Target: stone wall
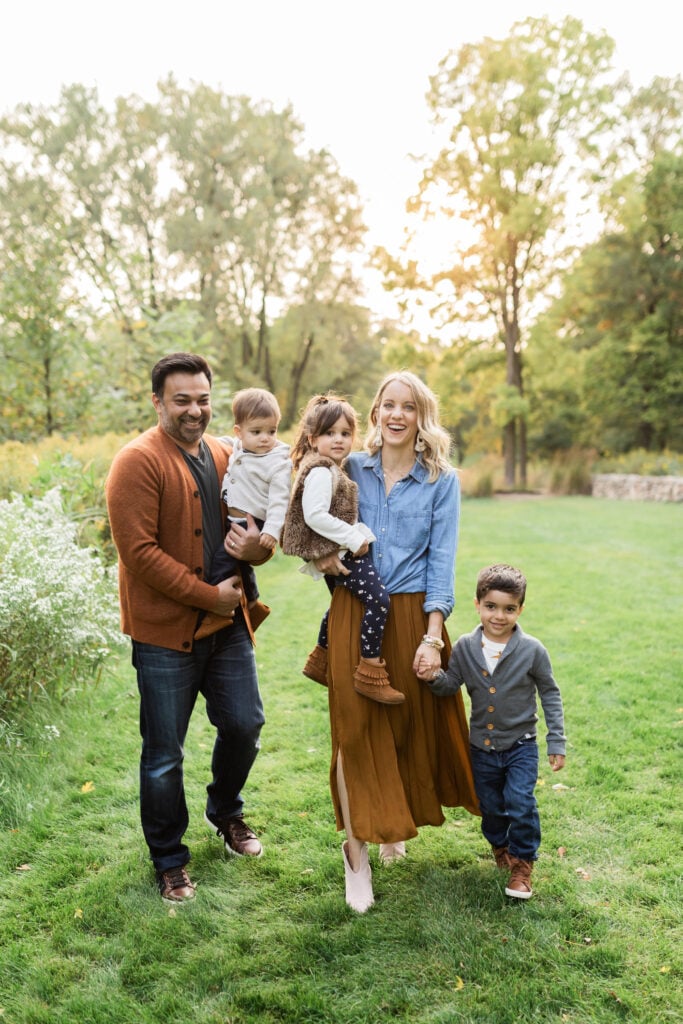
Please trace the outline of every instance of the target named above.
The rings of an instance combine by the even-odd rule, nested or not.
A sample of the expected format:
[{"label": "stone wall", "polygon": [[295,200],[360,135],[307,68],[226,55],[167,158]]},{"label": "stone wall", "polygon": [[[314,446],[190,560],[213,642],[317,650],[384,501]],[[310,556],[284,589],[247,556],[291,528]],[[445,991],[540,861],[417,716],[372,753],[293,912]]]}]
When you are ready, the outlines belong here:
[{"label": "stone wall", "polygon": [[597,474],[592,477],[592,497],[632,500],[670,502],[683,502],[683,477],[663,476],[642,476],[635,474]]}]

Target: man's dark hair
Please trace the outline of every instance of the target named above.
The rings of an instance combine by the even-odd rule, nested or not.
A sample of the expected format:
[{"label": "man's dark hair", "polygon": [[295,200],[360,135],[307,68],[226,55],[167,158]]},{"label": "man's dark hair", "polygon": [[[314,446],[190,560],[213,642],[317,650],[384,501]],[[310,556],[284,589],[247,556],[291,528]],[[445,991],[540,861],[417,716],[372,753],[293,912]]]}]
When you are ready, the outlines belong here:
[{"label": "man's dark hair", "polygon": [[204,374],[207,378],[210,386],[212,381],[212,372],[207,362],[203,357],[196,354],[180,352],[167,355],[158,361],[152,370],[152,391],[158,398],[162,399],[167,376],[178,372],[196,375]]},{"label": "man's dark hair", "polygon": [[479,602],[488,592],[494,590],[513,595],[518,599],[520,606],[524,604],[527,582],[525,577],[521,571],[509,565],[503,564],[495,564],[480,571],[477,578],[476,597]]}]

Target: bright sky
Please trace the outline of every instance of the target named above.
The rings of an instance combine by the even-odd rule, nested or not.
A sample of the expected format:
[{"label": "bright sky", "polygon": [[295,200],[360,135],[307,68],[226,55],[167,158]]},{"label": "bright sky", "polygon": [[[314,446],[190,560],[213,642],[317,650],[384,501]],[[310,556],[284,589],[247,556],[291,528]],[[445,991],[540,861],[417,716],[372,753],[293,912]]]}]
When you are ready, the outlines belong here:
[{"label": "bright sky", "polygon": [[615,66],[641,85],[658,75],[671,77],[682,73],[683,8],[664,0],[627,4],[609,0],[343,0],[188,0],[16,0],[5,5],[0,24],[0,114],[23,102],[52,103],[64,84],[97,85],[103,103],[130,92],[154,99],[157,81],[172,71],[182,86],[201,81],[227,92],[271,101],[277,109],[290,102],[312,148],[328,147],[343,172],[358,184],[364,203],[369,245],[382,244],[395,251],[403,235],[405,199],[416,189],[420,167],[408,155],[429,151],[431,135],[425,98],[429,78],[445,53],[487,36],[505,38],[512,24],[529,16],[545,16],[558,22],[571,13],[591,31],[605,30],[616,42]]}]

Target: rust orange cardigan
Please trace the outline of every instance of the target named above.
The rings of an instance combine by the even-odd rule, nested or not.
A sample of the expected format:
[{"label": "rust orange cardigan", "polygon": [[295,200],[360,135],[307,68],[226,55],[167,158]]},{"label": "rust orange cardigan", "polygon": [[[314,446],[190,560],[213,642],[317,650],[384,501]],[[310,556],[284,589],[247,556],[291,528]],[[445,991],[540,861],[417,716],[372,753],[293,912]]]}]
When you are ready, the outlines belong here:
[{"label": "rust orange cardigan", "polygon": [[[171,438],[157,425],[125,445],[113,460],[105,486],[111,531],[119,556],[119,587],[122,631],[138,641],[185,652],[191,650],[198,609],[214,610],[218,595],[217,587],[204,582],[204,571],[201,500],[197,486],[181,452]],[[230,449],[213,436],[205,435],[204,439],[213,458],[219,487],[227,466]],[[221,503],[224,528],[225,506]]]}]

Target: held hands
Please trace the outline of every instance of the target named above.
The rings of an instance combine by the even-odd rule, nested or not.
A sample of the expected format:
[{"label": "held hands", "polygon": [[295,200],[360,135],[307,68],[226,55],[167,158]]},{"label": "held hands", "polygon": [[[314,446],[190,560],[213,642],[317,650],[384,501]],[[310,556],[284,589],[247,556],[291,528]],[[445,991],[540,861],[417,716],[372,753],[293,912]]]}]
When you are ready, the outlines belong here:
[{"label": "held hands", "polygon": [[234,616],[234,612],[240,603],[242,595],[240,577],[236,575],[228,578],[217,584],[217,588],[219,593],[219,599],[213,610],[216,614],[232,619]]},{"label": "held hands", "polygon": [[565,764],[565,755],[557,754],[551,754],[548,758],[551,767],[553,772],[557,772],[563,768]]},{"label": "held hands", "polygon": [[441,658],[440,651],[434,647],[429,646],[421,643],[416,652],[413,662],[412,668],[417,677],[423,681],[430,682],[434,680],[441,669]]},{"label": "held hands", "polygon": [[260,533],[259,543],[261,547],[267,550],[272,551],[275,549],[277,542],[276,538],[266,533]]},{"label": "held hands", "polygon": [[361,545],[354,553],[353,551],[353,557],[357,558],[361,557],[367,553],[369,549],[369,543],[366,539]]}]

